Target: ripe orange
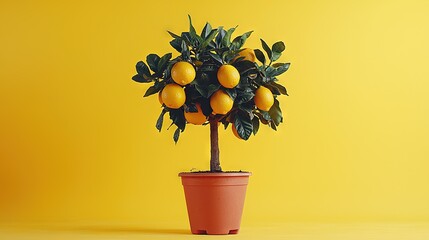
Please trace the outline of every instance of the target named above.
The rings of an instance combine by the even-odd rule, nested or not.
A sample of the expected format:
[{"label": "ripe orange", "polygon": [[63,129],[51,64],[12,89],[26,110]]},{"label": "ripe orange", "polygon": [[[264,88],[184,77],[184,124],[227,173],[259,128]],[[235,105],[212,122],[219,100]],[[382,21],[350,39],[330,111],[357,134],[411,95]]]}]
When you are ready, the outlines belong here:
[{"label": "ripe orange", "polygon": [[158,99],[160,104],[163,105],[162,95],[162,91],[161,90],[158,94]]},{"label": "ripe orange", "polygon": [[175,82],[183,86],[190,83],[191,82],[195,79],[196,73],[195,69],[192,64],[189,63],[184,61],[179,62],[175,63],[171,70],[171,76],[174,81]]},{"label": "ripe orange", "polygon": [[218,69],[217,76],[219,83],[226,88],[233,88],[237,85],[238,85],[240,78],[240,74],[238,70],[233,66],[228,64],[224,64],[226,65],[223,65]]},{"label": "ripe orange", "polygon": [[185,103],[186,97],[184,89],[180,86],[174,83],[171,83],[166,85],[162,91],[161,95],[161,99],[164,104],[168,107],[173,109],[177,109],[179,108]]},{"label": "ripe orange", "polygon": [[234,124],[232,124],[232,131],[233,133],[238,139],[243,140],[238,133],[236,128]]},{"label": "ripe orange", "polygon": [[253,49],[247,48],[245,48],[245,49],[239,52],[237,58],[242,57],[244,57],[244,60],[249,60],[247,61],[255,62],[256,58],[255,54]]},{"label": "ripe orange", "polygon": [[206,122],[207,118],[203,113],[201,107],[199,103],[198,104],[197,102],[196,107],[198,111],[199,112],[186,112],[186,110],[184,114],[186,121],[195,125],[200,125]]},{"label": "ripe orange", "polygon": [[261,110],[265,111],[269,111],[274,102],[274,98],[272,92],[267,88],[263,86],[260,86],[256,91],[255,93],[254,100],[256,106]]},{"label": "ripe orange", "polygon": [[218,90],[211,96],[210,101],[210,105],[213,110],[214,114],[225,114],[229,112],[232,108],[234,102],[228,94],[222,90]]}]

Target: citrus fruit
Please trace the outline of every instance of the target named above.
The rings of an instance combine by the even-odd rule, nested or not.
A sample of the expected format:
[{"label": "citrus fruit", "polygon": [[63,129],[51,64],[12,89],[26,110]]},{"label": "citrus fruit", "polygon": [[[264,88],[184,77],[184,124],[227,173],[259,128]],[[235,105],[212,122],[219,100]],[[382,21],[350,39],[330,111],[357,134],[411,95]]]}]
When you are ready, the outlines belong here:
[{"label": "citrus fruit", "polygon": [[162,91],[161,90],[158,94],[158,99],[160,104],[163,105],[162,95]]},{"label": "citrus fruit", "polygon": [[186,112],[186,110],[184,114],[186,121],[195,125],[200,125],[206,122],[207,118],[203,113],[201,107],[199,103],[198,104],[197,102],[196,107],[198,111],[199,112]]},{"label": "citrus fruit", "polygon": [[238,133],[236,128],[234,124],[232,124],[232,131],[235,136],[239,139],[243,140]]},{"label": "citrus fruit", "polygon": [[183,86],[190,83],[191,82],[195,79],[196,73],[195,69],[192,64],[189,63],[184,61],[179,62],[175,63],[171,70],[171,76],[174,81],[175,82]]},{"label": "citrus fruit", "polygon": [[214,114],[225,114],[229,112],[232,108],[234,102],[228,94],[222,90],[218,90],[211,96],[210,101],[210,105],[213,110]]},{"label": "citrus fruit", "polygon": [[258,109],[265,111],[269,111],[274,102],[274,98],[272,92],[267,88],[263,86],[261,86],[256,90],[254,98],[255,105],[256,105]]},{"label": "citrus fruit", "polygon": [[255,54],[253,49],[247,48],[245,48],[245,49],[239,52],[237,57],[235,58],[244,57],[244,60],[249,60],[247,61],[255,62],[256,58]]},{"label": "citrus fruit", "polygon": [[240,74],[237,69],[233,66],[228,64],[224,64],[226,65],[223,65],[218,69],[217,76],[219,83],[226,88],[233,88],[237,85],[238,85],[240,78]]},{"label": "citrus fruit", "polygon": [[161,99],[164,104],[168,107],[174,109],[180,108],[185,102],[186,98],[185,92],[183,88],[175,83],[171,83],[166,85],[162,91],[161,95]]}]

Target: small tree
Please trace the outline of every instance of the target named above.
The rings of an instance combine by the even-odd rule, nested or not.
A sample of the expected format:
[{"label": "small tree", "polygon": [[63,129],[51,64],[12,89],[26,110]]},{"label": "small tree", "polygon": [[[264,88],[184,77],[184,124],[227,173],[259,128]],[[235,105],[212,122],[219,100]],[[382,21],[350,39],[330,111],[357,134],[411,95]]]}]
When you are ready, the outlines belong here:
[{"label": "small tree", "polygon": [[[161,132],[164,116],[168,112],[173,124],[177,126],[173,136],[173,140],[177,143],[180,133],[184,131],[187,123],[192,123],[198,125],[210,125],[211,154],[210,165],[210,172],[222,172],[219,159],[218,128],[220,122],[226,128],[231,124],[232,130],[237,137],[244,140],[248,140],[252,133],[257,134],[261,122],[276,131],[278,126],[283,120],[282,113],[277,98],[278,94],[288,95],[286,88],[278,83],[277,77],[288,70],[290,63],[275,63],[280,57],[285,49],[284,43],[280,41],[273,44],[271,48],[261,39],[262,47],[266,55],[259,49],[242,48],[253,31],[248,32],[236,37],[231,42],[231,36],[236,28],[225,29],[221,27],[214,28],[207,22],[200,35],[197,34],[189,15],[190,30],[177,35],[169,31],[167,32],[174,38],[170,42],[171,46],[179,52],[179,56],[172,60],[172,53],[167,53],[161,57],[155,54],[149,54],[146,59],[147,64],[140,60],[136,65],[137,74],[131,78],[138,83],[154,83],[147,90],[144,97],[158,93],[159,100],[162,105],[162,110],[155,127]],[[261,63],[257,64],[256,59]]]}]

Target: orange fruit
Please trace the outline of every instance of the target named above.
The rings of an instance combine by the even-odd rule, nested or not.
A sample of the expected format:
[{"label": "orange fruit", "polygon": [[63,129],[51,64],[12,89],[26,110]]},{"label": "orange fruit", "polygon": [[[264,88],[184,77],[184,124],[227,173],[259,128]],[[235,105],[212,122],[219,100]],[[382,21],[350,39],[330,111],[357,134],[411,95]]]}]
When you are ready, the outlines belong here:
[{"label": "orange fruit", "polygon": [[175,82],[183,86],[190,83],[191,82],[195,79],[196,73],[195,69],[192,64],[189,63],[184,61],[179,62],[175,63],[171,70],[171,76],[174,81]]},{"label": "orange fruit", "polygon": [[229,112],[232,109],[234,101],[233,100],[227,93],[222,90],[218,90],[211,96],[210,101],[210,105],[213,110],[214,114],[225,114]]},{"label": "orange fruit", "polygon": [[162,91],[161,90],[158,94],[158,99],[160,104],[163,105],[162,95]]},{"label": "orange fruit", "polygon": [[271,91],[267,88],[263,86],[261,86],[256,90],[254,98],[255,105],[256,105],[258,109],[265,111],[269,111],[274,102],[274,97]]},{"label": "orange fruit", "polygon": [[171,83],[166,85],[162,91],[161,95],[161,99],[164,104],[168,107],[173,109],[177,109],[179,108],[185,103],[186,99],[186,95],[184,90],[181,86],[174,83]]},{"label": "orange fruit", "polygon": [[247,61],[255,62],[256,58],[255,54],[253,49],[247,48],[245,48],[245,49],[239,52],[237,57],[235,58],[244,57],[244,60],[249,60]]},{"label": "orange fruit", "polygon": [[228,64],[224,64],[226,65],[223,65],[218,69],[217,76],[219,83],[226,88],[233,88],[237,85],[238,85],[240,78],[240,74],[238,70],[233,66]]},{"label": "orange fruit", "polygon": [[200,125],[206,122],[207,118],[203,113],[201,107],[202,106],[198,103],[196,103],[196,107],[198,111],[199,112],[184,112],[185,119],[186,119],[188,123],[191,123],[195,125]]},{"label": "orange fruit", "polygon": [[234,124],[232,124],[232,131],[235,136],[239,139],[243,140],[238,133],[236,128]]}]

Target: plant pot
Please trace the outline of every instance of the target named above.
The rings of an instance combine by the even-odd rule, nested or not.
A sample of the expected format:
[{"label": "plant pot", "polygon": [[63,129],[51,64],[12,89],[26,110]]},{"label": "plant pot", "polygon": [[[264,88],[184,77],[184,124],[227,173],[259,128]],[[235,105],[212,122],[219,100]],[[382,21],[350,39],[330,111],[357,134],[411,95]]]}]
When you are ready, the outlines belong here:
[{"label": "plant pot", "polygon": [[232,172],[230,173],[181,173],[178,175],[182,178],[191,230],[192,234],[237,234],[240,228],[241,218],[248,181],[251,173],[245,172]]}]

